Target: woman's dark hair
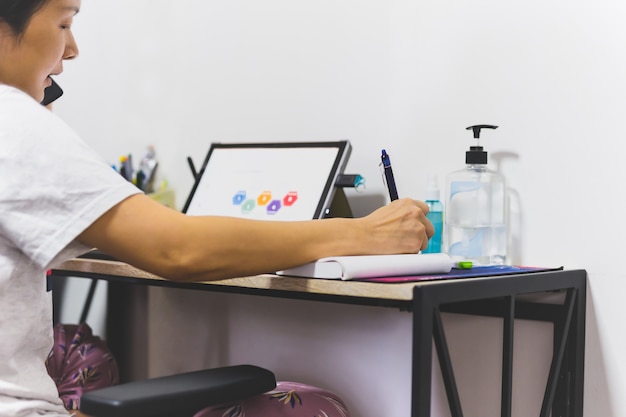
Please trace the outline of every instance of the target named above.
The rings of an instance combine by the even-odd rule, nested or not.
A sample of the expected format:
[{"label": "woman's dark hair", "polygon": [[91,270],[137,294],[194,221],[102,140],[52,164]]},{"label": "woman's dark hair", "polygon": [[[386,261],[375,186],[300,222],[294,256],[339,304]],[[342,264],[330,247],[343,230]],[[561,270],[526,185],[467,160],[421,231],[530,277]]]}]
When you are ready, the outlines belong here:
[{"label": "woman's dark hair", "polygon": [[16,36],[22,35],[26,28],[31,18],[40,8],[46,4],[49,0],[0,0],[0,23],[5,23],[10,27]]}]

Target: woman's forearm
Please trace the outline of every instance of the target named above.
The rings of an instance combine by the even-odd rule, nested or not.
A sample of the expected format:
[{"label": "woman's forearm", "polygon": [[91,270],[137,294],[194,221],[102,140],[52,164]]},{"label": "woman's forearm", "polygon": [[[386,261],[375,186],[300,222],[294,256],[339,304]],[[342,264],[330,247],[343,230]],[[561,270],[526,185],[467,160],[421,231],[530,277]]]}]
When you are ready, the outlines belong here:
[{"label": "woman's forearm", "polygon": [[423,203],[408,199],[398,200],[361,219],[332,219],[292,222],[259,221],[227,217],[205,216],[186,216],[161,206],[142,195],[128,198],[100,218],[79,237],[82,242],[97,247],[126,262],[169,279],[189,281],[200,281],[277,271],[328,256],[399,253],[415,253],[426,246],[428,238],[432,235],[432,226],[425,216],[427,209]]}]

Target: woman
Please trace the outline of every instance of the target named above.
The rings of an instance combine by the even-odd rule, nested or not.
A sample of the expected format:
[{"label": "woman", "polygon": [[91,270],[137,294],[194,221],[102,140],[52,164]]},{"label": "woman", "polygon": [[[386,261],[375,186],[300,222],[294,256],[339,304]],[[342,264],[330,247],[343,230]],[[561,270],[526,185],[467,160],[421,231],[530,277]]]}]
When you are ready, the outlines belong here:
[{"label": "woman", "polygon": [[64,60],[71,60],[79,54],[71,29],[72,23],[81,6],[80,0],[0,0],[0,354],[0,416],[67,416],[53,381],[47,374],[44,362],[52,346],[51,298],[45,287],[45,271],[54,265],[95,247],[131,264],[169,279],[183,281],[212,280],[284,269],[328,256],[395,253],[415,253],[424,248],[434,229],[425,216],[428,208],[421,202],[403,198],[360,219],[334,219],[300,222],[264,222],[222,217],[189,217],[154,202],[118,175],[57,117],[39,104],[51,82],[50,75],[61,74]]}]

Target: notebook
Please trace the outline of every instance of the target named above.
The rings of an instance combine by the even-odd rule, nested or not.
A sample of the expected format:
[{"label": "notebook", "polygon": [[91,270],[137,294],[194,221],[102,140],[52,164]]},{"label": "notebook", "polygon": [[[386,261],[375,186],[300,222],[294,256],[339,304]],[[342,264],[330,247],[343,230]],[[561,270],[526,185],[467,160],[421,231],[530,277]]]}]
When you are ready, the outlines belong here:
[{"label": "notebook", "polygon": [[348,140],[340,141],[249,143],[212,143],[183,209],[187,215],[217,215],[264,220],[307,220],[323,218],[328,212],[335,192],[335,182],[338,175],[342,173],[347,163],[352,148]]},{"label": "notebook", "polygon": [[432,274],[445,274],[450,272],[453,266],[453,262],[447,254],[440,253],[432,254],[407,254],[385,255],[353,256],[342,256],[323,258],[314,262],[277,272],[278,275],[327,279],[334,279],[347,280],[399,276],[406,276]]}]

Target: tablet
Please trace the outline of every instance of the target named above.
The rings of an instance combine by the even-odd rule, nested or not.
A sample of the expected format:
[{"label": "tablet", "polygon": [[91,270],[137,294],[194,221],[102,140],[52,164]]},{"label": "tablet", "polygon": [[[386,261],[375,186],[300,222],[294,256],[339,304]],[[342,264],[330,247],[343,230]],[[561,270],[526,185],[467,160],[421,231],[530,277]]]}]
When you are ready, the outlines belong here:
[{"label": "tablet", "polygon": [[323,218],[328,213],[335,191],[335,182],[338,175],[343,173],[352,148],[348,140],[337,141],[266,143],[213,143],[196,177],[196,181],[183,209],[187,215],[215,215],[247,218],[261,220],[307,220]]}]

